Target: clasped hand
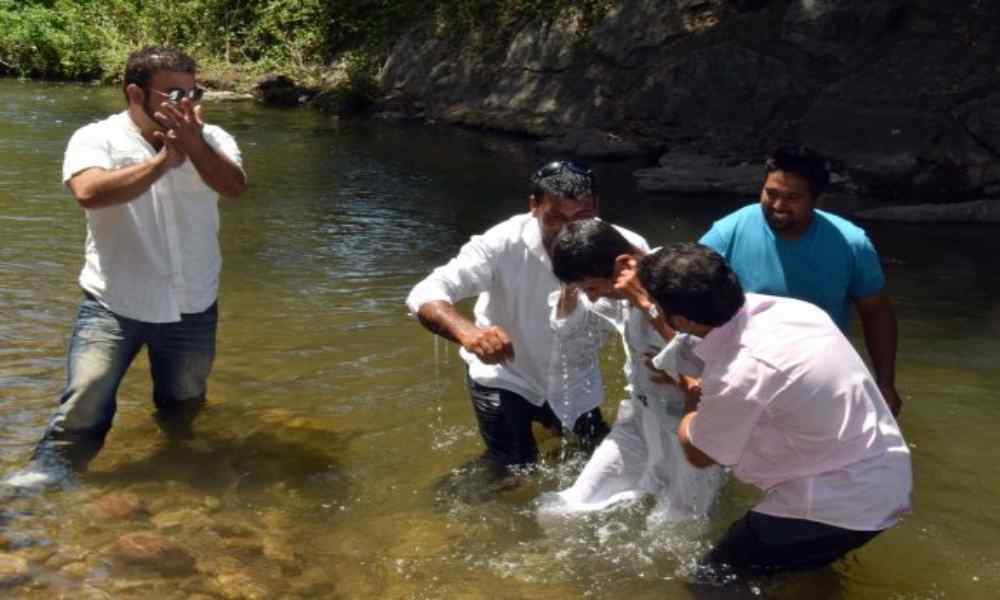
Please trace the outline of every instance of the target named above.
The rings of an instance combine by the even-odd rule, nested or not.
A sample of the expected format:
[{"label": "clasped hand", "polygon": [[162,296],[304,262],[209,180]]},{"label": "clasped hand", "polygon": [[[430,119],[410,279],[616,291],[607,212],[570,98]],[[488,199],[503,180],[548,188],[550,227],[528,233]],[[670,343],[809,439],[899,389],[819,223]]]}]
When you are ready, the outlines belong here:
[{"label": "clasped hand", "polygon": [[493,326],[485,328],[477,328],[469,339],[463,341],[462,345],[467,351],[474,353],[484,364],[498,364],[514,358],[514,348],[508,336],[500,327]]},{"label": "clasped hand", "polygon": [[179,104],[163,103],[154,115],[160,124],[167,129],[153,133],[154,137],[163,142],[168,162],[171,167],[180,166],[189,155],[198,151],[205,143],[202,133],[204,123],[200,104],[193,104],[188,98],[183,98]]}]

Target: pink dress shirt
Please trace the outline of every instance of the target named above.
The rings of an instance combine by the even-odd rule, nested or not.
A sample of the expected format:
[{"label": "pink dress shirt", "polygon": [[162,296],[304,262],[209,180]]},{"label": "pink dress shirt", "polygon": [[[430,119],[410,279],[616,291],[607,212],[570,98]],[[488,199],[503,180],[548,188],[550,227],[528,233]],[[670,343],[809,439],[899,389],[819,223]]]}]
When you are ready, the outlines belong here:
[{"label": "pink dress shirt", "polygon": [[745,305],[728,323],[711,331],[694,351],[704,362],[702,400],[688,431],[692,443],[720,464],[733,466],[733,475],[764,490],[764,499],[752,510],[773,516],[812,520],[851,530],[874,531],[891,527],[910,507],[911,469],[909,449],[874,380],[860,356],[825,312],[808,302],[748,293]]}]

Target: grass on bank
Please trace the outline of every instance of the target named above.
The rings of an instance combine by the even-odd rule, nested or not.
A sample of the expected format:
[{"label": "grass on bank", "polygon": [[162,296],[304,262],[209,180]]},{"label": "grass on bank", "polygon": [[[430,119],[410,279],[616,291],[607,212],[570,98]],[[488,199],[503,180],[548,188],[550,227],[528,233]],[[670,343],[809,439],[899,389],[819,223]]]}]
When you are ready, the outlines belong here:
[{"label": "grass on bank", "polygon": [[431,25],[435,35],[460,43],[471,38],[485,47],[502,47],[523,23],[540,18],[550,18],[571,9],[586,27],[599,21],[615,2],[609,0],[186,0],[182,3],[154,2],[139,0],[0,0],[0,74],[43,79],[119,82],[128,53],[151,43],[181,47],[197,58],[201,78],[216,87],[246,92],[263,73],[281,73],[305,86],[319,89],[330,86],[331,64],[338,62],[346,67],[347,85],[367,94],[373,90],[373,77],[391,47],[401,36],[418,25]]}]

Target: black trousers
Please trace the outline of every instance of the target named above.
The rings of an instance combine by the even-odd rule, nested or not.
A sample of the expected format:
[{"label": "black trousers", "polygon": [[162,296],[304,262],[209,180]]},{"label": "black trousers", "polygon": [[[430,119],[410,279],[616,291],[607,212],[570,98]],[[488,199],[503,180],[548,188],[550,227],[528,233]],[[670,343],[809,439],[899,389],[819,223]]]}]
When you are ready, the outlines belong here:
[{"label": "black trousers", "polygon": [[830,564],[850,551],[864,545],[881,531],[860,531],[845,529],[813,521],[778,517],[752,511],[748,511],[746,515],[734,523],[723,537],[702,560],[700,565],[704,573],[717,575],[732,572],[751,574],[761,574],[821,567]]},{"label": "black trousers", "polygon": [[[533,405],[521,396],[508,390],[483,386],[467,377],[472,404],[478,421],[480,432],[486,446],[486,458],[497,465],[506,467],[537,462],[539,452],[531,428],[533,422],[537,421],[550,430],[561,433],[562,426],[548,403],[540,407]],[[597,408],[581,416],[574,425],[573,431],[586,449],[591,450],[606,436],[610,429],[603,419],[600,409]]]}]

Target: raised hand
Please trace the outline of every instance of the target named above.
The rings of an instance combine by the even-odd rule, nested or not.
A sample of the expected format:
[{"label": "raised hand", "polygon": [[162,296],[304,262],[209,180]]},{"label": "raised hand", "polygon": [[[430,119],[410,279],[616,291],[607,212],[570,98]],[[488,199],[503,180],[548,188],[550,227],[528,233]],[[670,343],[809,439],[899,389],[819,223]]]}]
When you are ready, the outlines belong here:
[{"label": "raised hand", "polygon": [[644,311],[648,311],[649,307],[653,304],[647,292],[640,283],[638,276],[638,262],[634,256],[623,255],[616,258],[616,279],[613,288],[634,306]]},{"label": "raised hand", "polygon": [[573,285],[564,285],[561,289],[557,309],[557,317],[561,319],[571,314],[575,311],[578,304],[579,288]]},{"label": "raised hand", "polygon": [[164,156],[164,164],[168,169],[180,166],[187,158],[185,153],[179,146],[175,136],[172,136],[170,131],[154,131],[153,137],[162,142],[163,146],[160,150],[160,155]]},{"label": "raised hand", "polygon": [[160,109],[154,114],[158,121],[167,128],[165,139],[174,141],[179,148],[186,154],[190,154],[199,150],[205,143],[202,133],[204,125],[201,105],[192,103],[190,99],[184,97],[177,105],[166,102],[160,105]]}]

